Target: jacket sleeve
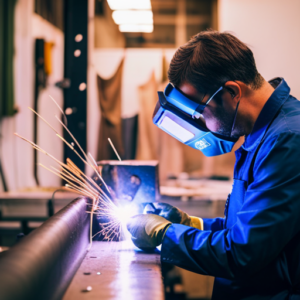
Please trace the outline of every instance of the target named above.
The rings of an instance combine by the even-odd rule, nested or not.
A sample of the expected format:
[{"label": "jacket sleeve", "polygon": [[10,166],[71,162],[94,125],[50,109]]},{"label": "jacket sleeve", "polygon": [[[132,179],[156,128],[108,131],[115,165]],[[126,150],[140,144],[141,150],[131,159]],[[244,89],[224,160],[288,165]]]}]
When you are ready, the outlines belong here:
[{"label": "jacket sleeve", "polygon": [[300,229],[300,190],[299,186],[300,176],[299,158],[300,154],[300,135],[293,133],[283,133],[264,143],[258,152],[253,169],[253,183],[249,185],[244,200],[242,208],[238,213],[236,223],[230,228],[214,231],[206,230],[202,231],[179,224],[174,224],[169,227],[163,239],[161,257],[162,261],[171,263],[183,268],[202,274],[231,279],[244,278],[252,275],[261,270],[277,257],[284,247]]},{"label": "jacket sleeve", "polygon": [[213,231],[218,231],[224,229],[224,218],[214,218],[212,219],[206,218],[201,219],[203,220],[204,230]]}]

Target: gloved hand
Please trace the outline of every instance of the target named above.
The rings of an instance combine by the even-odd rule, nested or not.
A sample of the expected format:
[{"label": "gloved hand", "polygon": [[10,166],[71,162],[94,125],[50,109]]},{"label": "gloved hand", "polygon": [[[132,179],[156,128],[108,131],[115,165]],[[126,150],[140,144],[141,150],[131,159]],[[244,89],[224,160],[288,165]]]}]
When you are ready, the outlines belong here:
[{"label": "gloved hand", "polygon": [[[153,203],[149,203],[145,206],[144,211],[144,213],[151,214],[156,214],[160,216],[173,223],[181,224],[196,228],[202,230],[203,230],[203,221],[201,218],[190,216],[189,215],[178,208],[166,203],[154,202]],[[155,209],[153,207],[154,205]]]},{"label": "gloved hand", "polygon": [[158,246],[162,243],[163,237],[167,229],[172,223],[162,217],[152,214],[140,214],[134,216],[130,218],[127,224],[127,229],[131,234],[133,243],[139,248],[146,251],[154,250]]}]

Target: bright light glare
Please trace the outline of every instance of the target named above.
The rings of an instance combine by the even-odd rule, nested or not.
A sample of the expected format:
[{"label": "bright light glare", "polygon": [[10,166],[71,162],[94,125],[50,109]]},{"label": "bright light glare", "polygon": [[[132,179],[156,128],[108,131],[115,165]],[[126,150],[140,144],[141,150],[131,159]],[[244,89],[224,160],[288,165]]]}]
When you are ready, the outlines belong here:
[{"label": "bright light glare", "polygon": [[103,236],[103,239],[108,241],[115,240],[126,239],[131,237],[127,229],[127,224],[130,218],[131,217],[139,213],[139,206],[133,203],[124,205],[117,206],[116,204],[109,200],[110,201],[104,201],[99,204],[94,211],[95,211],[97,217],[100,222],[101,230],[94,235],[94,236],[98,235]]},{"label": "bright light glare", "polygon": [[195,136],[192,132],[189,131],[185,128],[181,126],[172,120],[168,117],[165,117],[161,123],[160,125],[162,129],[163,129],[170,133],[174,136],[176,137],[183,142],[186,142]]},{"label": "bright light glare", "polygon": [[120,32],[142,32],[149,33],[153,32],[153,25],[148,25],[130,24],[121,24],[123,25],[119,25],[119,28]]},{"label": "bright light glare", "polygon": [[82,82],[84,83],[82,83],[79,85],[79,89],[80,91],[84,91],[86,88],[86,83]]},{"label": "bright light glare", "polygon": [[115,209],[114,214],[115,212],[115,218],[120,221],[121,224],[123,228],[127,228],[127,223],[131,217],[139,213],[136,206],[130,205],[126,205],[128,206],[116,206]]},{"label": "bright light glare", "polygon": [[151,1],[149,0],[108,0],[108,3],[110,7],[112,10],[131,9],[151,9]]},{"label": "bright light glare", "polygon": [[75,41],[78,42],[82,41],[83,37],[82,34],[77,34],[75,37]]},{"label": "bright light glare", "polygon": [[131,10],[117,10],[119,11],[115,11],[111,14],[116,24],[120,25],[123,24],[153,24],[153,15],[152,11],[148,10],[141,10],[137,11]]}]

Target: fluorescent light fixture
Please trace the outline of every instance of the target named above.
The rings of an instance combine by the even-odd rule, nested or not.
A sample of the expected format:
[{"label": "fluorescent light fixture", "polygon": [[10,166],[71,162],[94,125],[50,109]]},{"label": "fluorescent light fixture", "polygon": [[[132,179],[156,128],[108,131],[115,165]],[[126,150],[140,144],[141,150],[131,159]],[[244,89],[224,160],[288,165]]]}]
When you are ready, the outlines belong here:
[{"label": "fluorescent light fixture", "polygon": [[168,117],[164,117],[160,125],[161,128],[170,133],[175,137],[184,143],[191,139],[195,136],[192,132],[189,131],[185,128],[181,126]]},{"label": "fluorescent light fixture", "polygon": [[121,24],[123,25],[119,25],[119,28],[120,32],[142,32],[149,33],[153,32],[153,25],[151,24],[146,25],[136,24]]},{"label": "fluorescent light fixture", "polygon": [[112,10],[121,10],[136,9],[140,9],[147,10],[147,9],[151,10],[151,1],[149,0],[107,0],[109,5]]},{"label": "fluorescent light fixture", "polygon": [[149,24],[153,24],[153,15],[152,11],[148,10],[137,10],[139,11],[131,10],[117,10],[112,13],[112,17],[113,17],[115,23],[119,25],[128,24],[142,24],[144,25]]}]

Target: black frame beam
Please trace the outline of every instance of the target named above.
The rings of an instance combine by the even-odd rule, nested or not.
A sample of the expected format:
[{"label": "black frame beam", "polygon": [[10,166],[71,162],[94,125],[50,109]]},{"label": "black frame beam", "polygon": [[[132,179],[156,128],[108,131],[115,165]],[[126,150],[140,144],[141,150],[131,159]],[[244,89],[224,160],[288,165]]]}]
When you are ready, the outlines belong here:
[{"label": "black frame beam", "polygon": [[[64,108],[67,113],[68,128],[78,141],[84,151],[86,152],[87,142],[87,68],[88,60],[87,56],[88,50],[88,0],[65,0],[65,78],[70,79],[70,87],[65,89],[64,90]],[[65,145],[64,148],[64,159],[69,158],[84,172],[84,164],[69,147]],[[65,132],[64,136],[67,141],[71,143],[72,141],[69,135]],[[74,145],[76,150],[80,153],[80,149],[78,149],[77,145]]]}]

